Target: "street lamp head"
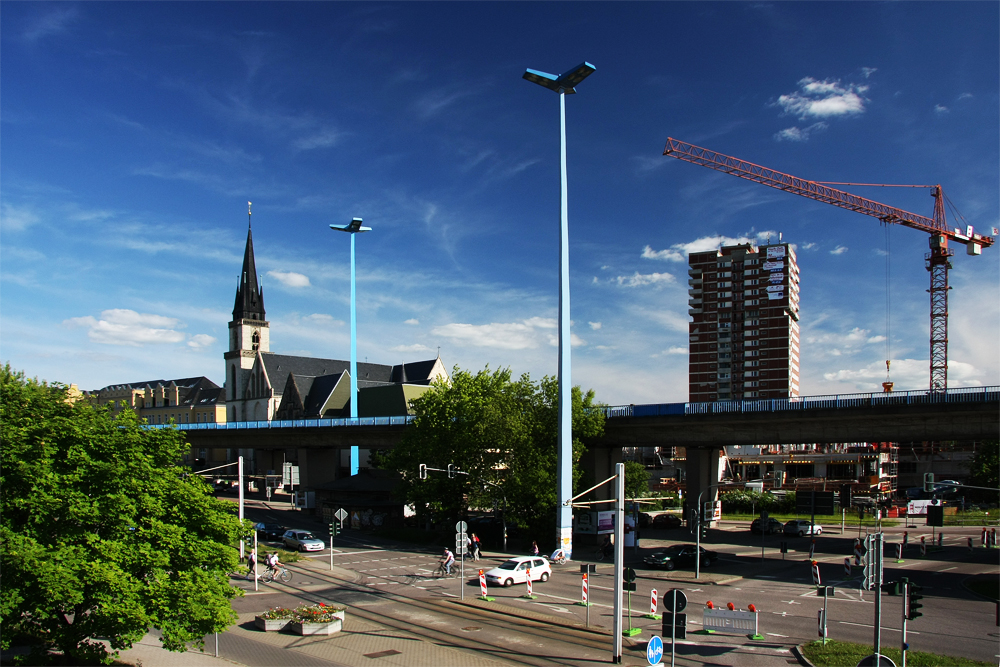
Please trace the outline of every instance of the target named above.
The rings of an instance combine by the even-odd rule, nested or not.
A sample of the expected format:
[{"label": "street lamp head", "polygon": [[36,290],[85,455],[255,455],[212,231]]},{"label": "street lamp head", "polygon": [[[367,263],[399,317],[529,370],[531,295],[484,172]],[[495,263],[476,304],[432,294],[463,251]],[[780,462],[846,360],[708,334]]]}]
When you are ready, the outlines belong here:
[{"label": "street lamp head", "polygon": [[567,72],[560,75],[555,75],[531,69],[527,69],[522,78],[559,93],[566,94],[575,94],[575,86],[597,69],[587,61]]},{"label": "street lamp head", "polygon": [[335,225],[331,224],[330,228],[336,231],[340,231],[350,233],[359,233],[368,231],[372,231],[370,227],[362,226],[362,218],[353,218],[350,224],[344,225]]}]

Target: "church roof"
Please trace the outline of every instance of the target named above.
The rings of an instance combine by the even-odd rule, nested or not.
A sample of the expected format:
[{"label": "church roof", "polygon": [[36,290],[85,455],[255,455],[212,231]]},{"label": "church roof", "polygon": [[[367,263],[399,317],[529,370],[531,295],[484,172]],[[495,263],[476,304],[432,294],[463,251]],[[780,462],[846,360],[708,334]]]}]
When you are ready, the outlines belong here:
[{"label": "church roof", "polygon": [[150,388],[155,388],[160,386],[167,387],[173,385],[183,389],[219,389],[221,388],[205,376],[199,376],[197,377],[168,380],[160,379],[156,380],[127,383],[118,383],[101,388],[100,391],[124,390],[129,389],[136,390]]},{"label": "church roof", "polygon": [[233,320],[238,321],[242,319],[265,321],[265,313],[262,292],[259,286],[255,265],[252,236],[252,231],[248,226],[248,232],[242,270],[236,295],[233,313]]}]

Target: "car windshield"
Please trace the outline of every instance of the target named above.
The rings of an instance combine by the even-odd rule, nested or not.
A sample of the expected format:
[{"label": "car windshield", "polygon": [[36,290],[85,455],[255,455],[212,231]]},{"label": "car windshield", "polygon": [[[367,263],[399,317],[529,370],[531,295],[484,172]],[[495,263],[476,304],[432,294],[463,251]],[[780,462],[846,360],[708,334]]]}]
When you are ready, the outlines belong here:
[{"label": "car windshield", "polygon": [[316,539],[313,534],[309,533],[303,533],[299,534],[299,539],[306,540],[312,540]]},{"label": "car windshield", "polygon": [[506,570],[512,570],[516,569],[520,561],[510,560],[503,563],[499,566],[499,569]]},{"label": "car windshield", "polygon": [[679,554],[685,547],[682,545],[674,545],[660,552],[664,555],[671,556],[675,556]]}]

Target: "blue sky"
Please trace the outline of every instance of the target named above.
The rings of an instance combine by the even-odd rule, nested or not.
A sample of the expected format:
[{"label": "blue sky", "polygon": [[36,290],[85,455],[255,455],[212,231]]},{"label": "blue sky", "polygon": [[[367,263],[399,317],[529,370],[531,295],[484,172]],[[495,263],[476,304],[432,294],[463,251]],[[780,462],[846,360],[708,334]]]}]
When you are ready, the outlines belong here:
[{"label": "blue sky", "polygon": [[[254,238],[274,352],[341,358],[349,356],[349,243],[327,227],[361,217],[375,230],[358,237],[359,358],[386,364],[441,356],[450,368],[511,367],[514,373],[555,374],[559,197],[558,95],[520,79],[526,67],[560,74],[586,59],[598,68],[567,101],[574,380],[610,404],[687,400],[687,251],[770,234],[797,245],[801,276],[801,392],[807,395],[879,390],[886,356],[886,231],[877,220],[746,182],[661,155],[670,136],[815,181],[941,185],[959,211],[981,233],[999,225],[998,10],[997,2],[799,3],[4,3],[0,37],[0,234],[0,358],[35,376],[97,388],[114,382],[206,375],[218,383],[252,200]],[[958,245],[951,278],[950,386],[1000,383],[1000,247],[969,258]],[[897,389],[921,389],[928,384],[927,235],[895,226],[889,230],[890,355]],[[844,188],[905,209],[931,216],[932,200],[923,189]]]}]

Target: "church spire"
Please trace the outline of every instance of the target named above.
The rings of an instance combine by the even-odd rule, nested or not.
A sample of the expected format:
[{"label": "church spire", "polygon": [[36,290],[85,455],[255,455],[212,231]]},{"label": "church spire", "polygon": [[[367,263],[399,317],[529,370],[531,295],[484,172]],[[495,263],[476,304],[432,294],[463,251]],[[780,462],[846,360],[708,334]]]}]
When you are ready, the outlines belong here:
[{"label": "church spire", "polygon": [[[265,314],[262,292],[259,286],[256,272],[252,236],[252,230],[248,221],[248,232],[242,270],[236,295],[233,316],[234,321],[245,319],[265,321]],[[248,220],[250,213],[248,201]]]}]

